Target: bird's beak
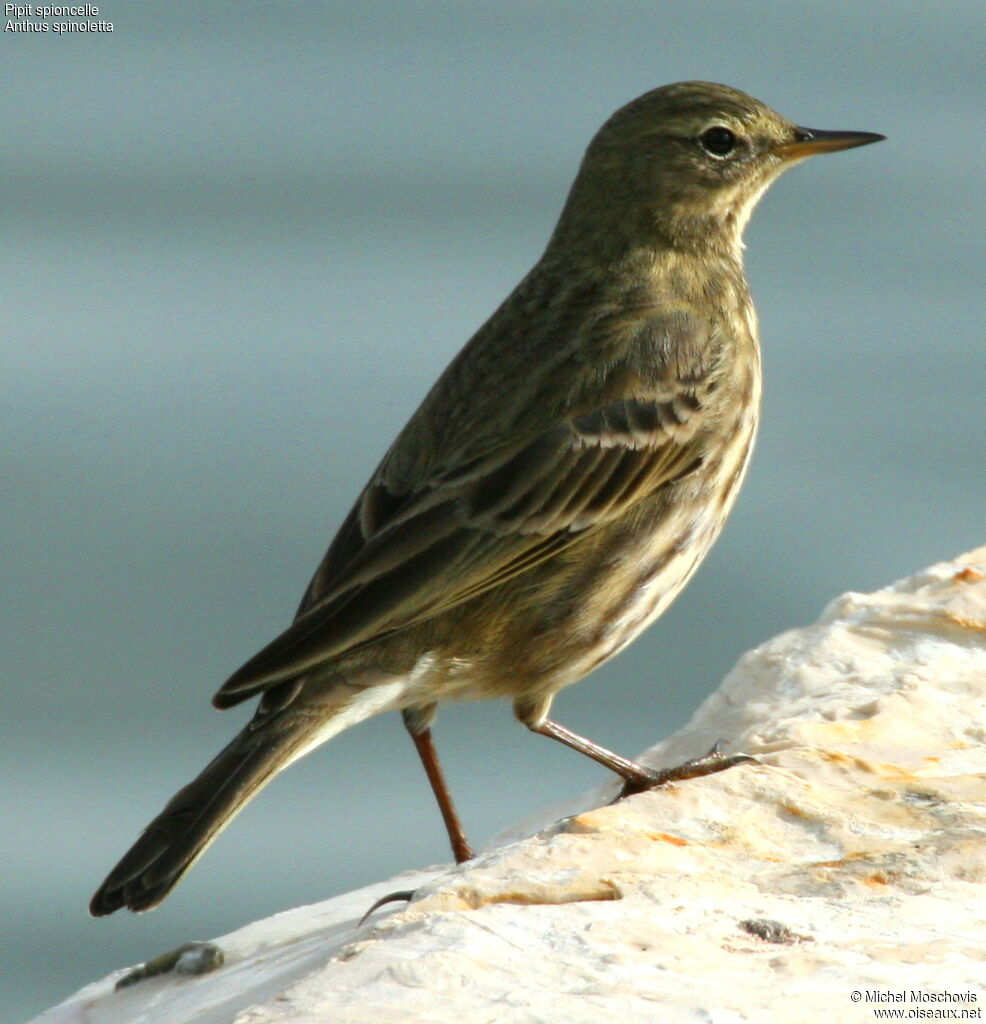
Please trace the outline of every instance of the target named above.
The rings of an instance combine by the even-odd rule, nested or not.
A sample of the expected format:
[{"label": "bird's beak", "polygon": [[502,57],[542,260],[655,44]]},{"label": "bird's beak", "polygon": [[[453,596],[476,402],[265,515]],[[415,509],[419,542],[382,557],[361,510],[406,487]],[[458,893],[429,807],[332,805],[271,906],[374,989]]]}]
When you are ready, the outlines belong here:
[{"label": "bird's beak", "polygon": [[818,154],[853,148],[883,140],[886,136],[876,133],[852,131],[829,131],[795,127],[793,139],[778,146],[776,151],[784,160],[798,160]]}]

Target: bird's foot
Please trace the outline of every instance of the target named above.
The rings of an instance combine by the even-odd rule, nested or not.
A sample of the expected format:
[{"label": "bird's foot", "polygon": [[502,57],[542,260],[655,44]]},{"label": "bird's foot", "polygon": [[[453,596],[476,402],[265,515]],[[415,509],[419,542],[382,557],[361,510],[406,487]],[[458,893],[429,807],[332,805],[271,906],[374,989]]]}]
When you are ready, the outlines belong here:
[{"label": "bird's foot", "polygon": [[740,764],[749,763],[758,763],[756,758],[745,754],[725,755],[721,752],[721,741],[717,741],[715,745],[704,755],[687,761],[675,767],[666,769],[650,769],[639,765],[640,771],[631,776],[624,776],[625,780],[624,785],[613,803],[618,802],[628,796],[670,783],[701,777],[723,771]]},{"label": "bird's foot", "polygon": [[415,895],[416,890],[402,890],[393,892],[382,897],[375,901],[358,922],[358,926],[362,926],[365,922],[376,910],[385,905],[392,902],[410,902]]},{"label": "bird's foot", "polygon": [[172,972],[181,975],[196,975],[211,972],[224,964],[225,957],[221,948],[210,942],[195,941],[183,944],[175,949],[155,957],[124,975],[114,985],[117,990],[130,986],[144,979]]}]

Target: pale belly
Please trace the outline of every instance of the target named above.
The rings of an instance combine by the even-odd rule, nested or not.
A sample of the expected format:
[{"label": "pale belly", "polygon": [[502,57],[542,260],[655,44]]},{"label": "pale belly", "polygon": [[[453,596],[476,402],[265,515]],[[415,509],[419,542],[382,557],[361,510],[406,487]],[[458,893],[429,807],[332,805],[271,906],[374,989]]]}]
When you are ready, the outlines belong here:
[{"label": "pale belly", "polygon": [[480,650],[431,651],[419,658],[408,678],[407,703],[415,705],[431,701],[548,696],[576,682],[622,650],[659,617],[690,579],[718,536],[739,491],[752,446],[753,423],[749,424],[750,443],[739,447],[704,480],[697,480],[660,516],[652,529],[642,530],[587,570],[578,587],[569,587],[564,598],[553,592],[548,572],[533,586],[531,598],[518,597],[516,615],[506,630]]}]

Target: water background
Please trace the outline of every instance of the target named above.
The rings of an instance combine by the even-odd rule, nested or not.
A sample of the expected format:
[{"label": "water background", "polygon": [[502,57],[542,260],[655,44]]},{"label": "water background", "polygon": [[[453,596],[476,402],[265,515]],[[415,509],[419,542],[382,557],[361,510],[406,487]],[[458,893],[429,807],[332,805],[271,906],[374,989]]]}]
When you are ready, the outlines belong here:
[{"label": "water background", "polygon": [[[443,827],[397,716],[367,722],[290,769],[251,804],[163,907],[146,917],[87,918],[88,896],[139,830],[239,727],[248,711],[211,712],[207,700],[229,672],[287,623],[313,568],[374,464],[442,367],[538,257],[589,137],[614,108],[652,86],[685,78],[710,78],[743,87],[807,126],[883,131],[890,141],[802,165],[775,185],[747,230],[748,268],[762,322],[766,384],[762,431],[749,479],[725,535],[688,590],[643,641],[557,701],[559,721],[631,756],[683,723],[745,649],[816,616],[842,590],[866,590],[985,542],[986,352],[983,335],[983,127],[985,6],[969,2],[525,2],[108,2],[99,7],[113,34],[1,37],[0,419],[2,730],[0,749],[0,934],[5,1017],[27,1018],[92,979],[192,938],[209,938],[261,916],[447,857]],[[479,843],[515,819],[600,781],[601,768],[516,726],[506,705],[483,704],[443,711],[435,736],[470,835]]]}]

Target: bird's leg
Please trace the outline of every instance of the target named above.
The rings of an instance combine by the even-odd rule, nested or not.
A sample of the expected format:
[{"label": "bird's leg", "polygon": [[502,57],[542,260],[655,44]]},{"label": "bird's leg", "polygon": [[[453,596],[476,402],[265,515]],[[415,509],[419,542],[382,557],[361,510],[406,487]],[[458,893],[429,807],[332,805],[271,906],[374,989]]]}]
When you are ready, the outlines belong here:
[{"label": "bird's leg", "polygon": [[[469,844],[451,797],[430,731],[430,722],[434,719],[435,705],[430,705],[424,708],[409,708],[402,712],[404,724],[413,741],[439,806],[456,863],[462,863],[474,858],[474,852]],[[374,911],[391,902],[408,902],[414,897],[416,890],[403,890],[388,894],[375,901],[358,922],[360,927]]]},{"label": "bird's leg", "polygon": [[434,713],[433,707],[425,715],[415,709],[407,709],[402,713],[405,726],[410,734],[438,804],[448,835],[455,862],[462,863],[474,857],[474,852],[469,844],[449,791],[431,734],[429,723]]},{"label": "bird's leg", "polygon": [[625,781],[617,800],[629,795],[666,784],[716,773],[742,763],[755,762],[755,758],[742,754],[727,756],[720,752],[718,743],[706,754],[670,769],[653,769],[623,757],[575,733],[547,717],[547,707],[526,704],[519,702],[515,705],[515,713],[518,719],[532,731],[556,740],[596,761],[622,777]]},{"label": "bird's leg", "polygon": [[657,770],[641,766],[646,774],[647,780],[642,784],[633,779],[625,778],[624,785],[615,802],[635,793],[669,783],[702,777],[720,772],[740,764],[749,763],[758,763],[755,757],[744,754],[726,755],[721,752],[721,741],[717,741],[706,754],[690,759],[675,767]]}]

